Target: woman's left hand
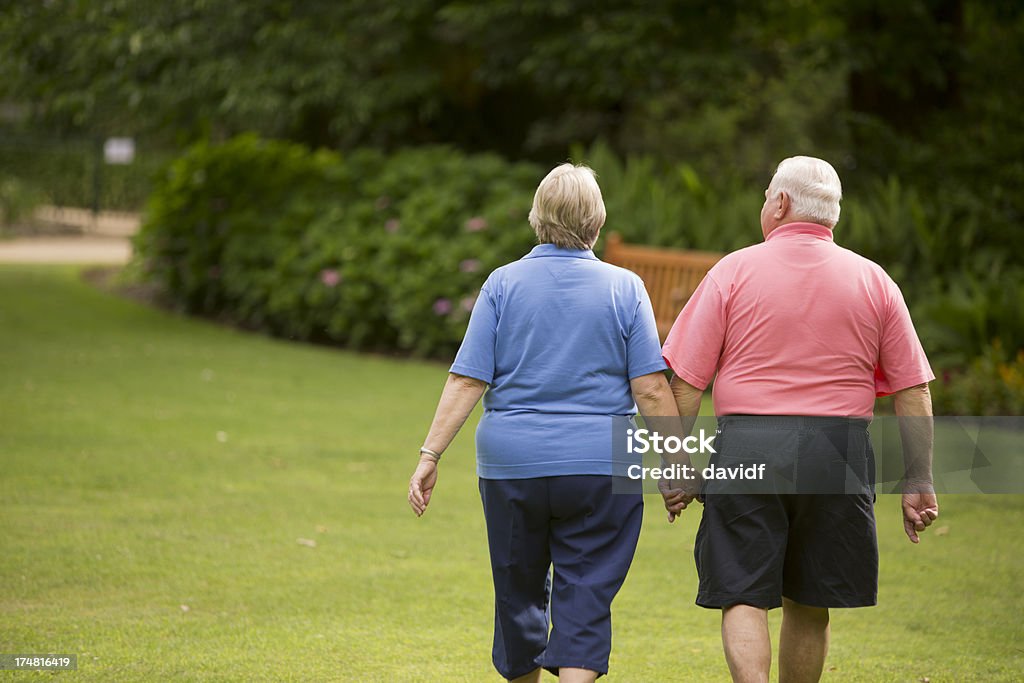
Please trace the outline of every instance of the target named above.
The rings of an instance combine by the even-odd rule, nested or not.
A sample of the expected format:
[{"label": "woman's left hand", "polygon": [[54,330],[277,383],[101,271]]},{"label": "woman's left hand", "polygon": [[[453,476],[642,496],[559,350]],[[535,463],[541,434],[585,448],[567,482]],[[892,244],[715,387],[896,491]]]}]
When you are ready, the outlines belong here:
[{"label": "woman's left hand", "polygon": [[697,490],[690,481],[683,482],[673,479],[661,478],[658,482],[659,491],[663,497],[668,520],[671,524],[681,514],[696,497]]},{"label": "woman's left hand", "polygon": [[410,481],[408,499],[410,505],[417,516],[422,516],[426,509],[437,481],[437,461],[427,456],[422,456]]}]

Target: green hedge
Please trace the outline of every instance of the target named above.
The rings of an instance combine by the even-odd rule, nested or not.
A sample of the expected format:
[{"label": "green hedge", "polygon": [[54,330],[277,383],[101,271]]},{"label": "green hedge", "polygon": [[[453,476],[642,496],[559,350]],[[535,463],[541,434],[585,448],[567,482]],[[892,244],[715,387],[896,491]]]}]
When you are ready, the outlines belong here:
[{"label": "green hedge", "polygon": [[30,216],[32,211],[43,201],[43,195],[39,190],[30,184],[12,176],[6,176],[0,172],[0,232],[2,232],[5,226],[13,225]]},{"label": "green hedge", "polygon": [[1015,354],[1008,353],[997,340],[980,356],[972,360],[967,367],[941,371],[937,381],[932,386],[933,406],[936,414],[953,415],[984,415],[989,416],[1024,415],[1024,350],[1018,350]]},{"label": "green hedge", "polygon": [[292,338],[334,342],[361,349],[399,350],[425,356],[450,356],[461,340],[477,291],[490,271],[528,251],[535,240],[525,220],[541,169],[525,164],[510,164],[493,155],[468,156],[446,147],[411,149],[388,156],[365,150],[343,157],[327,151],[311,152],[298,145],[243,136],[219,146],[196,145],[170,166],[151,198],[136,246],[143,276],[156,283],[169,302],[187,312],[218,316],[241,325]]},{"label": "green hedge", "polygon": [[[403,352],[436,357],[451,356],[461,340],[476,293],[489,271],[523,255],[535,241],[526,219],[535,186],[547,169],[527,164],[513,164],[491,155],[470,156],[446,147],[410,149],[386,156],[378,151],[360,151],[344,156],[244,135],[220,146],[194,145],[158,179],[136,247],[142,272],[178,308],[291,338],[343,344],[353,348]],[[1019,312],[1024,294],[1024,269],[1012,234],[992,236],[979,223],[962,220],[951,205],[926,201],[918,190],[890,179],[872,182],[845,200],[836,241],[882,264],[901,285],[935,369],[945,381],[936,385],[940,394],[949,382],[986,386],[1001,380],[991,349],[1003,349],[1010,364],[1024,344],[1024,318]],[[727,252],[760,240],[758,216],[763,197],[762,188],[710,186],[687,165],[663,166],[642,158],[621,161],[603,146],[573,152],[597,169],[608,209],[605,232],[615,230],[632,242]],[[970,390],[974,414],[1016,410],[1021,400],[1019,387],[1010,392]],[[943,393],[945,407],[963,409],[956,386]]]}]

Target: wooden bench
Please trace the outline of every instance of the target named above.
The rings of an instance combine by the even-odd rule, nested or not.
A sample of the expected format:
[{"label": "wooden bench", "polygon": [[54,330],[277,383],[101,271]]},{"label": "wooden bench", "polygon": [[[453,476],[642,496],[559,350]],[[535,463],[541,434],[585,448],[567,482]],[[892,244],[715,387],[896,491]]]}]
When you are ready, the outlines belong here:
[{"label": "wooden bench", "polygon": [[660,337],[663,342],[682,308],[698,286],[705,275],[724,255],[719,253],[640,246],[624,243],[619,235],[613,232],[607,236],[603,257],[604,261],[633,271],[643,279],[652,303]]}]

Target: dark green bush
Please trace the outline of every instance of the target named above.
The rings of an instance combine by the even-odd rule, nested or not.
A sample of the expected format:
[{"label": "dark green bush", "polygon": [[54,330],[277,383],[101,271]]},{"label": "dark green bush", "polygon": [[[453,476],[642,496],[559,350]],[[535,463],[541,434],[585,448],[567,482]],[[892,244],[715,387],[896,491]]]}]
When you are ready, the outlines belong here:
[{"label": "dark green bush", "polygon": [[461,340],[476,294],[489,271],[526,253],[535,239],[525,219],[541,170],[529,165],[508,163],[492,155],[468,156],[445,147],[413,149],[386,156],[374,151],[360,151],[344,157],[325,151],[312,153],[298,145],[243,136],[219,146],[196,145],[172,165],[150,199],[146,222],[136,241],[140,270],[173,304],[186,311],[217,316],[253,328],[288,337],[340,343],[354,348],[409,351],[418,355],[449,356]]},{"label": "dark green bush", "polygon": [[10,177],[0,174],[0,231],[6,225],[12,225],[29,216],[36,207],[42,200],[42,193],[35,187],[15,177]]},{"label": "dark green bush", "polygon": [[[841,218],[835,232],[836,242],[882,265],[901,285],[930,287],[931,279],[961,272],[989,273],[996,264],[1024,266],[1016,230],[997,231],[984,223],[980,208],[964,206],[964,197],[928,195],[894,177],[863,180],[843,198]],[[767,169],[761,184],[743,184],[703,177],[687,162],[668,163],[649,157],[620,158],[606,145],[598,143],[587,149],[578,146],[572,154],[597,170],[608,211],[607,229],[619,231],[627,240],[660,246],[727,252],[762,241],[759,216],[772,169]]]},{"label": "dark green bush", "polygon": [[932,393],[935,413],[946,415],[978,415],[987,416],[1024,415],[1024,350],[1018,350],[1015,354],[1007,352],[1000,342],[996,341],[989,346],[985,353],[974,359],[963,369],[943,372],[933,384]]},{"label": "dark green bush", "polygon": [[934,365],[945,368],[966,368],[974,358],[991,355],[993,345],[1006,351],[1011,356],[1019,350],[1024,350],[1024,267],[1008,266],[994,260],[989,262],[989,270],[967,270],[950,273],[919,288],[910,304],[918,328]]},{"label": "dark green bush", "polygon": [[[526,220],[533,190],[546,169],[507,162],[490,155],[469,156],[446,147],[409,149],[389,155],[367,150],[341,155],[244,135],[220,146],[196,145],[168,168],[150,200],[146,223],[136,242],[140,269],[176,307],[288,337],[337,343],[360,349],[397,350],[428,356],[449,356],[460,342],[476,294],[489,271],[528,252],[534,238]],[[978,227],[956,221],[951,208],[924,201],[918,192],[890,178],[846,198],[836,241],[882,264],[900,283],[937,374],[978,376],[973,359],[985,357],[995,340],[1011,356],[1024,347],[1023,272],[1013,251],[995,251],[977,238]],[[763,188],[715,187],[684,163],[668,168],[641,157],[622,163],[605,146],[575,153],[598,171],[608,211],[606,227],[635,242],[725,252],[760,241],[759,217]]]},{"label": "dark green bush", "polygon": [[588,149],[578,147],[573,150],[574,158],[581,159],[597,171],[608,214],[605,231],[617,231],[627,241],[658,246],[726,252],[750,245],[761,239],[758,217],[764,199],[763,188],[727,186],[719,187],[700,177],[693,167],[686,163],[670,164],[659,163],[650,157],[638,157],[622,160],[607,145],[599,143]]}]

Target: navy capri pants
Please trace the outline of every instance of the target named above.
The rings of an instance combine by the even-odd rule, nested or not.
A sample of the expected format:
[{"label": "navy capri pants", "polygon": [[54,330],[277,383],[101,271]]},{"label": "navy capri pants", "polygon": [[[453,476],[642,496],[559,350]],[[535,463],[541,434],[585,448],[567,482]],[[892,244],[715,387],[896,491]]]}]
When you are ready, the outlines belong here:
[{"label": "navy capri pants", "polygon": [[495,592],[495,614],[493,662],[500,675],[512,679],[542,667],[557,675],[559,667],[583,668],[607,674],[611,642],[611,603],[625,579],[636,549],[642,521],[643,499],[640,487],[615,482],[612,476],[575,475],[506,480],[480,479],[479,486],[484,509]]}]

